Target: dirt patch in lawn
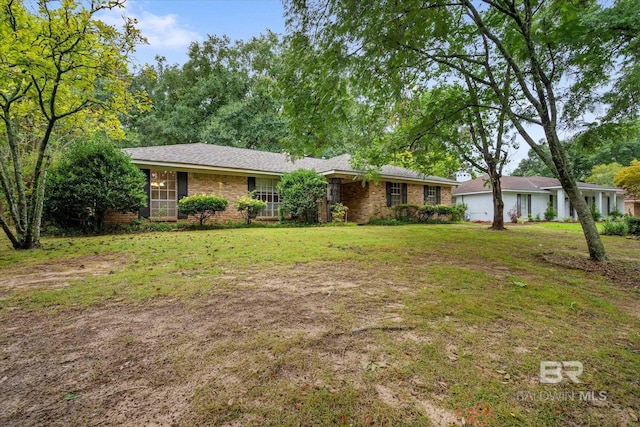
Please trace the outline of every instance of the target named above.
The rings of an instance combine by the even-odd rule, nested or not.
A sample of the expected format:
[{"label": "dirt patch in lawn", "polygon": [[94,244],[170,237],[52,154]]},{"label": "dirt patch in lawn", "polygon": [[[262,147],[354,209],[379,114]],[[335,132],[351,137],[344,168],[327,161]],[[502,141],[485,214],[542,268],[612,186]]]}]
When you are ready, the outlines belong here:
[{"label": "dirt patch in lawn", "polygon": [[[293,388],[316,394],[341,394],[340,385],[331,378],[340,374],[352,387],[365,390],[368,386],[360,380],[363,364],[380,359],[380,350],[371,332],[352,333],[351,328],[388,323],[400,324],[399,302],[387,299],[384,304],[358,305],[353,296],[371,276],[357,271],[334,270],[332,282],[323,282],[321,272],[328,266],[302,266],[298,281],[271,273],[263,287],[251,271],[239,279],[227,274],[228,287],[213,290],[206,298],[187,300],[160,299],[142,304],[111,304],[51,314],[42,311],[28,312],[17,309],[3,315],[0,337],[0,393],[3,403],[0,412],[0,426],[55,425],[203,425],[266,424],[270,415],[282,409],[270,405],[289,405],[282,396],[263,396],[272,390]],[[108,273],[109,266],[85,261],[84,267],[68,265],[67,269],[55,268],[39,275],[20,272],[23,281],[53,287],[90,271],[100,274]],[[20,286],[16,277],[11,282],[4,278],[3,286]],[[370,286],[369,295],[385,291]],[[363,420],[351,420],[361,425]]]},{"label": "dirt patch in lawn", "polygon": [[628,288],[634,288],[638,289],[640,285],[640,262],[634,261],[612,260],[604,262],[598,262],[587,258],[574,256],[554,254],[544,254],[541,258],[549,263],[567,268],[582,270],[589,273],[594,273],[609,278],[614,284]]},{"label": "dirt patch in lawn", "polygon": [[125,259],[106,259],[103,257],[93,256],[95,257],[84,257],[67,260],[64,264],[52,264],[38,265],[14,269],[11,275],[6,275],[0,278],[0,292],[17,289],[25,289],[36,286],[45,286],[50,289],[54,289],[70,285],[71,281],[85,278],[89,276],[109,274],[119,270],[125,263]]}]

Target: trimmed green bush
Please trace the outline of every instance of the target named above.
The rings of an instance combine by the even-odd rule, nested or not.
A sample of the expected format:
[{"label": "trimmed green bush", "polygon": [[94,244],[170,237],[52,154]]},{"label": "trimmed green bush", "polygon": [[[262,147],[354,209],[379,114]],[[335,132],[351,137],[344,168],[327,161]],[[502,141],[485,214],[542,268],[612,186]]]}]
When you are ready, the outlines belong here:
[{"label": "trimmed green bush", "polygon": [[276,186],[276,190],[280,198],[280,206],[283,215],[290,215],[293,220],[302,220],[310,223],[314,223],[318,222],[318,215],[319,203],[326,195],[326,181],[325,177],[314,170],[298,169],[298,170],[285,174],[280,180]]},{"label": "trimmed green bush", "polygon": [[106,137],[96,136],[92,140],[75,142],[63,150],[60,157],[56,160],[48,171],[44,207],[44,218],[62,228],[66,229],[99,230],[103,229],[105,214],[110,209],[124,213],[137,211],[146,205],[146,195],[144,191],[145,178],[143,173],[133,164],[128,156],[116,147]]},{"label": "trimmed green bush", "polygon": [[261,211],[267,207],[267,203],[263,201],[254,198],[254,191],[242,197],[236,201],[236,209],[242,214],[245,219],[247,224],[251,224],[251,220],[256,218]]},{"label": "trimmed green bush", "polygon": [[437,209],[435,205],[425,205],[421,207],[420,208],[418,214],[418,219],[421,221],[428,221],[437,213]]},{"label": "trimmed green bush", "polygon": [[211,195],[203,194],[185,197],[179,200],[178,205],[178,209],[180,213],[190,216],[194,216],[199,222],[200,226],[211,217],[217,212],[225,211],[228,203],[227,199]]}]

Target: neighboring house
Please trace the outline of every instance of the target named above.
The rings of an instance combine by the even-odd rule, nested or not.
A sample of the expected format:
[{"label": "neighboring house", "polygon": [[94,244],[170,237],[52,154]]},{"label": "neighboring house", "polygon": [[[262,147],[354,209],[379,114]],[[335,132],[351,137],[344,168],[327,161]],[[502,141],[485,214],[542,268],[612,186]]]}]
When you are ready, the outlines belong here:
[{"label": "neighboring house", "polygon": [[628,198],[624,201],[624,213],[628,214],[632,216],[640,217],[640,199]]},{"label": "neighboring house", "polygon": [[[550,202],[557,213],[556,219],[561,220],[568,217],[578,218],[576,213],[557,179],[537,176],[527,177],[504,176],[501,180],[502,193],[504,204],[504,222],[510,222],[509,211],[514,208],[518,216],[527,218],[530,213],[534,218],[538,215],[544,220],[544,213]],[[475,221],[493,221],[493,201],[491,188],[487,181],[487,177],[483,176],[460,184],[454,191],[454,203],[464,203],[468,206],[467,213],[468,219]],[[624,213],[624,198],[620,190],[614,187],[607,187],[594,184],[579,182],[578,187],[589,206],[595,205],[598,210],[603,216],[616,209],[620,212]]]},{"label": "neighboring house", "polygon": [[132,160],[147,176],[148,207],[138,214],[122,215],[113,213],[109,222],[126,222],[138,217],[167,221],[174,221],[180,218],[177,209],[177,201],[184,196],[202,193],[214,194],[226,198],[229,202],[228,210],[215,216],[219,219],[242,220],[241,214],[235,210],[234,202],[251,191],[255,191],[256,197],[267,202],[267,206],[258,219],[277,219],[280,201],[275,186],[283,174],[302,168],[315,170],[327,178],[327,199],[321,204],[320,221],[329,220],[327,205],[341,202],[349,208],[347,220],[351,222],[366,223],[373,218],[390,216],[394,205],[403,203],[420,204],[442,204],[451,205],[452,189],[459,183],[448,179],[425,175],[406,169],[393,166],[382,166],[377,183],[370,181],[363,184],[362,177],[363,172],[354,169],[349,165],[350,155],[344,155],[328,159],[302,158],[292,162],[287,155],[225,146],[198,143],[123,149],[131,156]]}]

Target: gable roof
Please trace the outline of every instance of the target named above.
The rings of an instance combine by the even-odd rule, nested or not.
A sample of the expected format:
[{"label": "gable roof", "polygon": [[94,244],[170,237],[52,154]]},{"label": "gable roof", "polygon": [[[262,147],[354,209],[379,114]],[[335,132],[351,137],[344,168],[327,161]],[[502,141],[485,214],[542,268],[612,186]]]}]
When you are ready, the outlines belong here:
[{"label": "gable roof", "polygon": [[[147,166],[198,169],[226,172],[267,174],[280,175],[302,168],[315,170],[323,175],[342,174],[357,176],[365,172],[353,168],[350,164],[350,156],[346,154],[328,159],[322,159],[307,157],[301,158],[294,161],[286,154],[201,143],[128,148],[122,150],[131,156],[133,162],[139,166]],[[456,181],[444,178],[425,175],[408,169],[386,165],[381,168],[380,174],[382,178],[458,185]]]},{"label": "gable roof", "polygon": [[[539,176],[522,177],[516,176],[503,176],[500,181],[501,185],[503,191],[540,192],[547,192],[552,189],[557,189],[562,188],[559,179]],[[488,178],[487,174],[478,178],[461,183],[454,191],[454,196],[458,195],[476,193],[491,193],[491,187],[485,184]],[[582,189],[605,190],[614,191],[618,190],[617,188],[582,182],[578,182],[578,188]]]}]

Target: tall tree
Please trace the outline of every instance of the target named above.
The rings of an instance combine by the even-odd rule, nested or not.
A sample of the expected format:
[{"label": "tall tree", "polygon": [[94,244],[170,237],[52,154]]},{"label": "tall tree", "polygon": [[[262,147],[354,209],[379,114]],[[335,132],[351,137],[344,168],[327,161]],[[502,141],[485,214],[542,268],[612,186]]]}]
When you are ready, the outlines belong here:
[{"label": "tall tree", "polygon": [[[441,141],[442,146],[436,149],[445,150],[461,160],[467,168],[487,175],[487,184],[492,190],[494,213],[491,229],[504,230],[504,203],[502,198],[501,181],[504,167],[508,159],[509,149],[515,145],[514,139],[509,137],[509,125],[504,113],[499,107],[491,93],[481,88],[469,79],[464,79],[465,84],[438,86],[423,94],[419,99],[419,105],[410,104],[406,109],[416,120],[407,122],[411,129],[408,139],[412,150],[428,152],[434,150],[434,143],[424,144],[424,141]],[[505,84],[509,83],[506,77]]]},{"label": "tall tree", "polygon": [[616,185],[624,189],[627,193],[627,195],[640,200],[640,161],[636,160],[632,160],[631,165],[621,169],[614,177],[614,181]]},{"label": "tall tree", "polygon": [[[567,160],[577,180],[586,182],[596,166],[609,164],[613,162],[627,167],[633,159],[640,158],[640,138],[638,137],[637,124],[632,127],[621,133],[618,125],[613,128],[607,126],[599,126],[592,132],[586,132],[575,135],[571,140],[564,142],[567,152]],[[551,177],[555,175],[533,150],[529,150],[527,158],[522,159],[511,175],[518,176],[544,176]]]},{"label": "tall tree", "polygon": [[123,0],[94,0],[89,3],[71,0],[57,1],[40,0],[35,8],[27,8],[21,0],[2,1],[0,16],[0,113],[2,126],[0,130],[0,181],[7,208],[5,214],[0,214],[0,224],[15,249],[27,249],[39,246],[40,229],[47,170],[52,152],[81,133],[102,130],[121,132],[117,112],[129,109],[138,100],[129,93],[128,54],[142,39],[131,21],[126,21],[123,32],[94,18],[100,10],[122,6]]},{"label": "tall tree", "polygon": [[[378,102],[410,92],[423,90],[433,84],[434,78],[447,79],[460,75],[493,92],[501,108],[522,138],[557,176],[578,214],[592,259],[605,260],[605,250],[588,207],[577,186],[576,180],[568,166],[566,150],[559,139],[559,128],[573,125],[576,118],[593,109],[593,102],[607,100],[588,96],[612,85],[612,71],[620,60],[633,59],[631,50],[606,48],[624,36],[611,26],[605,43],[594,46],[591,22],[610,8],[603,8],[594,0],[571,2],[560,0],[515,1],[509,0],[443,0],[364,3],[356,0],[331,0],[305,1],[291,0],[287,4],[289,30],[302,35],[327,55],[326,67],[345,67],[349,69],[348,76],[370,102]],[[541,129],[545,136],[541,145],[531,135],[532,126]],[[505,90],[500,77],[505,69],[512,75],[510,86]],[[634,26],[627,34],[632,39],[638,36]]]},{"label": "tall tree", "polygon": [[134,114],[124,122],[131,132],[130,139],[131,145],[159,145],[202,142],[272,151],[281,151],[280,141],[286,134],[286,121],[281,112],[283,103],[277,84],[281,69],[282,40],[274,32],[267,33],[247,41],[232,42],[228,37],[209,36],[205,41],[192,43],[189,48],[187,61],[183,66],[167,64],[164,58],[159,57],[156,64],[145,69],[135,78],[134,87],[148,92],[154,107],[151,111]]}]

